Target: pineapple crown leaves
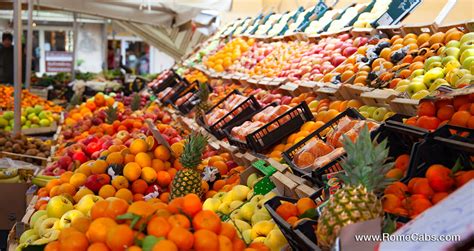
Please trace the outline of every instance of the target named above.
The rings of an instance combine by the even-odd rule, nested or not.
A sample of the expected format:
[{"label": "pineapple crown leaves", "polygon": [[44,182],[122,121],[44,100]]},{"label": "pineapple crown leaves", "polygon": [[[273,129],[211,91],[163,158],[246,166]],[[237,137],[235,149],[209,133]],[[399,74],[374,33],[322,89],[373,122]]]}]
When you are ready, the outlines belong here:
[{"label": "pineapple crown leaves", "polygon": [[340,175],[339,177],[343,182],[344,184],[354,186],[363,185],[368,191],[377,192],[381,191],[392,181],[384,176],[393,166],[393,162],[387,162],[389,151],[387,147],[387,140],[383,140],[381,143],[377,144],[377,136],[372,142],[367,125],[365,125],[355,143],[344,134],[344,148],[347,153],[347,157],[340,163],[347,175]]},{"label": "pineapple crown leaves", "polygon": [[115,120],[117,120],[118,115],[117,117],[118,108],[115,106],[111,105],[110,104],[106,110],[105,109],[106,115],[106,121],[108,124],[112,124]]},{"label": "pineapple crown leaves", "polygon": [[194,132],[185,140],[185,144],[184,148],[183,153],[180,158],[180,161],[183,167],[193,169],[197,167],[201,162],[201,158],[204,151],[207,145],[208,141],[208,137],[203,135],[199,133]]},{"label": "pineapple crown leaves", "polygon": [[139,94],[135,92],[133,95],[132,99],[131,106],[132,111],[136,111],[140,109],[140,105],[141,99]]}]

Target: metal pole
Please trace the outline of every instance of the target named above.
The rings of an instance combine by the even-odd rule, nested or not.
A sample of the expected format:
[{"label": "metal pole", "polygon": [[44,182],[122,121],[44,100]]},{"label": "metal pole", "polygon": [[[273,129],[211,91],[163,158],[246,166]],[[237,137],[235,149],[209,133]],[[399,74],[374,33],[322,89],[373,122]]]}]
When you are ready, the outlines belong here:
[{"label": "metal pole", "polygon": [[32,29],[33,23],[33,18],[32,14],[33,10],[33,0],[28,0],[28,20],[27,41],[27,48],[26,69],[25,86],[28,90],[30,87],[31,78],[32,52],[32,47],[33,33]]},{"label": "metal pole", "polygon": [[75,73],[76,56],[77,52],[78,34],[78,30],[77,17],[77,13],[74,12],[73,15],[73,47],[72,66],[72,70],[71,77],[72,75],[72,80],[75,80],[76,72]]},{"label": "metal pole", "polygon": [[17,0],[18,1],[14,1],[14,20],[13,18],[14,26],[14,119],[13,134],[17,135],[21,133],[21,104],[22,82],[22,48],[21,39],[22,35],[21,20],[21,1]]}]

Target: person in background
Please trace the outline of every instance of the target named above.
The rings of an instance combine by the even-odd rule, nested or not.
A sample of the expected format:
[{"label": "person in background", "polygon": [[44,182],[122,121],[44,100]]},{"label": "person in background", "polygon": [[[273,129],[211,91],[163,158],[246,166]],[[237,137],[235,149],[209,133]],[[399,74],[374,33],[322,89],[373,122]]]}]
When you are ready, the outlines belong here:
[{"label": "person in background", "polygon": [[11,84],[13,84],[14,69],[13,68],[14,62],[13,55],[14,53],[12,44],[13,38],[12,34],[10,33],[3,33],[2,38],[2,46],[0,49],[0,83]]}]

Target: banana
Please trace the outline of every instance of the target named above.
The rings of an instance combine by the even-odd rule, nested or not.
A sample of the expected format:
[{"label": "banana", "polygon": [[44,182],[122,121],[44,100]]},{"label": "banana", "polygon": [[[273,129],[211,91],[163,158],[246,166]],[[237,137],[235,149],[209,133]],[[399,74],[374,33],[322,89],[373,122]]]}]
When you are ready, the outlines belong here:
[{"label": "banana", "polygon": [[11,178],[1,179],[0,178],[0,183],[19,183],[20,181],[20,176],[18,175],[16,176]]},{"label": "banana", "polygon": [[16,168],[0,168],[0,179],[6,179],[14,177],[18,175],[18,169]]},{"label": "banana", "polygon": [[54,176],[42,175],[36,175],[35,177],[46,180],[49,180],[58,179],[58,176]]},{"label": "banana", "polygon": [[[40,187],[42,187],[46,186],[48,182],[54,179],[58,179],[56,178],[46,178],[44,177],[49,177],[47,176],[37,176],[32,178],[32,183]],[[53,176],[49,176],[50,177],[55,177]]]}]

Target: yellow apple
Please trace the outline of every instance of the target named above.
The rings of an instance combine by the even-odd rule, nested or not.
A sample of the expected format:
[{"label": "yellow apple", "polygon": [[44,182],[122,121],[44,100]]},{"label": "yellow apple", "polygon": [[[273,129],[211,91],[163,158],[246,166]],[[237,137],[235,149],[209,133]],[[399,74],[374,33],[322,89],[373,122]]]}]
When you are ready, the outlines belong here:
[{"label": "yellow apple", "polygon": [[69,211],[75,208],[74,207],[70,200],[63,196],[56,196],[52,198],[51,198],[48,203],[46,209],[48,217],[61,218],[62,215],[68,211]]},{"label": "yellow apple", "polygon": [[278,251],[282,249],[287,243],[287,240],[279,229],[272,229],[265,239],[264,244],[268,247],[273,251]]},{"label": "yellow apple", "polygon": [[232,188],[231,193],[233,190],[234,194],[234,200],[238,200],[242,201],[246,199],[248,194],[249,193],[251,189],[248,187],[244,185],[237,185]]},{"label": "yellow apple", "polygon": [[252,227],[252,231],[251,235],[252,239],[254,239],[261,236],[266,237],[274,227],[275,225],[276,224],[270,221],[261,221],[257,223]]},{"label": "yellow apple", "polygon": [[63,229],[69,227],[71,227],[70,226],[72,222],[75,218],[85,216],[84,213],[78,210],[73,210],[66,212],[61,218],[59,222],[59,229]]},{"label": "yellow apple", "polygon": [[218,209],[221,203],[221,201],[219,199],[215,198],[208,198],[203,204],[202,208],[204,209],[202,210],[210,210],[216,212]]},{"label": "yellow apple", "polygon": [[89,215],[91,209],[94,204],[98,201],[102,200],[104,199],[99,196],[97,196],[92,194],[88,194],[84,196],[83,196],[76,205],[75,208],[80,211],[85,215]]}]

